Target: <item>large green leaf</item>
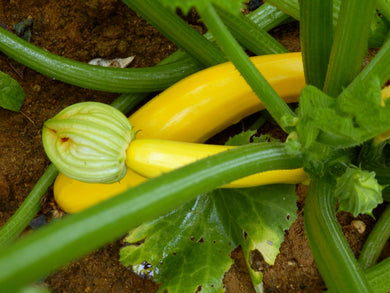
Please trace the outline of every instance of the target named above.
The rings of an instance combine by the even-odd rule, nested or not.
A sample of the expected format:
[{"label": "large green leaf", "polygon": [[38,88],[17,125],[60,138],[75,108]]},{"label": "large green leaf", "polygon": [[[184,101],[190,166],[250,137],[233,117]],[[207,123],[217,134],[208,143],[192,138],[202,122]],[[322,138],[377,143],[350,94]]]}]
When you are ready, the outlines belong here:
[{"label": "large green leaf", "polygon": [[390,129],[390,101],[381,101],[380,81],[374,76],[366,83],[358,83],[354,90],[346,90],[336,99],[331,98],[313,86],[306,86],[301,93],[299,108],[299,120],[297,128],[299,139],[305,148],[309,146],[316,140],[318,135],[322,135],[323,139],[321,141],[327,144],[343,148],[359,145],[368,140]]},{"label": "large green leaf", "polygon": [[[239,245],[243,248],[246,259],[249,266],[249,254],[251,250],[258,249],[268,263],[273,264],[284,236],[284,232],[296,218],[296,206],[295,187],[291,185],[274,185],[261,187],[244,189],[219,189],[209,194],[201,196],[166,215],[148,223],[142,225],[131,232],[126,239],[129,245],[121,249],[121,262],[127,266],[132,265],[135,272],[152,276],[156,282],[161,284],[159,293],[167,289],[169,293],[176,292],[194,292],[201,288],[203,292],[223,292],[222,278],[233,262],[229,255],[232,250]],[[255,287],[261,283],[261,274],[251,271],[252,278]]]},{"label": "large green leaf", "polygon": [[0,107],[10,110],[15,111],[19,111],[23,103],[25,97],[25,93],[22,87],[13,79],[8,75],[0,71]]}]

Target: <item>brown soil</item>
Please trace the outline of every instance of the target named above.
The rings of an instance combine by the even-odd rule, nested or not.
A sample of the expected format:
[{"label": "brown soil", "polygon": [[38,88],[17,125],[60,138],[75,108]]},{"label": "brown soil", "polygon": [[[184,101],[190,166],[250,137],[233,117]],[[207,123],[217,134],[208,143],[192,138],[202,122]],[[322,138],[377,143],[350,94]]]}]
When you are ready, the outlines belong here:
[{"label": "brown soil", "polygon": [[[118,57],[136,56],[133,67],[152,66],[173,52],[177,48],[118,0],[88,0],[84,1],[68,0],[57,1],[53,0],[2,0],[0,4],[0,22],[11,30],[16,23],[29,18],[33,19],[32,43],[53,53],[80,61],[86,62],[95,57],[111,58]],[[0,53],[0,70],[6,72],[19,82],[26,92],[26,99],[20,113],[15,113],[0,108],[0,225],[3,225],[16,210],[49,164],[41,144],[41,129],[43,122],[68,105],[82,101],[90,100],[110,103],[117,95],[83,89],[56,81],[18,64]],[[118,260],[118,250],[121,244],[119,241],[102,248],[56,272],[45,281],[54,292],[64,293],[99,292],[155,292],[159,287],[150,280],[142,279],[120,264]],[[303,227],[302,212],[305,191],[305,187],[299,186],[298,219],[287,232],[278,257],[274,266],[270,266],[263,262],[260,257],[254,255],[254,266],[264,273],[264,284],[265,292],[321,292],[325,288],[308,247]],[[238,247],[232,254],[235,262],[225,277],[225,284],[228,292],[237,293],[254,292],[241,251]],[[360,249],[369,229],[360,234],[351,224],[353,218],[348,214],[340,214],[340,222],[355,253]],[[297,25],[293,24],[276,30],[273,34],[292,51],[299,51],[298,31]],[[59,215],[49,191],[42,203],[43,207],[40,214],[45,216],[48,221]],[[368,217],[361,217],[368,227],[372,226],[373,220]]]}]

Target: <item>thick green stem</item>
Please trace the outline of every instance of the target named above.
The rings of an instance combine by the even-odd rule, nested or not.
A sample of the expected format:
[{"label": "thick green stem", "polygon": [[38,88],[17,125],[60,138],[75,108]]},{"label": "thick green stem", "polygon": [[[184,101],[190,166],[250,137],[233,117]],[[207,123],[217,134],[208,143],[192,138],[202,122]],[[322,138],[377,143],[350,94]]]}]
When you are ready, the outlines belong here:
[{"label": "thick green stem", "polygon": [[122,0],[124,3],[146,20],[180,48],[184,50],[203,64],[209,66],[218,64],[227,61],[226,58],[216,45],[210,42],[201,35],[201,34],[186,23],[172,11],[164,7],[159,1],[145,0]]},{"label": "thick green stem", "polygon": [[333,194],[335,183],[330,178],[323,178],[319,179],[312,179],[305,203],[304,223],[310,247],[319,270],[330,292],[351,293],[355,293],[372,292],[366,277],[354,256],[337,222],[335,214],[335,201]]},{"label": "thick green stem", "polygon": [[58,173],[57,169],[51,164],[44,173],[26,198],[18,209],[13,215],[6,223],[5,225],[0,228],[0,247],[5,246],[13,242],[26,227],[37,213],[41,206],[40,202],[43,195],[48,189],[53,182]]},{"label": "thick green stem", "polygon": [[[163,90],[177,81],[203,68],[203,67],[187,54],[180,51],[176,52],[167,58],[169,61],[167,65],[162,67],[120,69],[116,68],[107,68],[89,65],[52,54],[27,42],[6,30],[0,27],[0,50],[15,60],[43,74],[67,83],[90,89],[121,93],[136,92],[149,92]],[[254,19],[256,24],[260,27],[265,27],[269,29],[284,20],[283,14],[272,9],[265,9],[260,8],[247,16]],[[188,35],[182,34],[181,37],[186,39],[191,45],[197,43],[195,39],[190,39]],[[202,50],[204,54],[211,56],[206,47],[198,46],[192,46]],[[249,35],[244,31],[239,32],[244,36]],[[214,58],[209,65],[216,63]],[[196,33],[196,37],[203,37]],[[267,16],[271,13],[270,18]]]},{"label": "thick green stem", "polygon": [[332,18],[333,4],[333,0],[301,0],[300,5],[300,36],[304,69],[306,81],[307,84],[313,85],[320,89],[323,88],[329,61],[330,52],[332,47],[333,31]]},{"label": "thick green stem", "polygon": [[[359,83],[366,83],[371,78],[375,76],[379,78],[381,85],[384,85],[390,77],[390,66],[387,65],[390,64],[390,36],[389,34],[382,47],[368,65],[364,67],[364,68],[359,74],[355,80],[348,86],[347,90],[353,93],[355,88],[359,88]],[[358,94],[357,92],[353,94]]]},{"label": "thick green stem", "polygon": [[250,60],[244,51],[227,29],[216,12],[213,6],[210,3],[207,8],[199,12],[204,22],[215,38],[217,43],[222,49],[231,62],[232,62],[254,91],[261,100],[267,109],[278,124],[283,127],[282,122],[282,117],[287,116],[295,116],[295,114],[264,78]]},{"label": "thick green stem", "polygon": [[128,231],[143,222],[148,221],[164,214],[198,195],[237,179],[259,172],[276,169],[300,168],[302,163],[299,159],[286,154],[283,143],[266,143],[264,144],[251,144],[231,150],[212,156],[148,181],[98,205],[45,226],[11,245],[0,250],[0,292],[15,292],[24,285],[48,274],[63,265],[93,250],[122,236]]},{"label": "thick green stem", "polygon": [[386,293],[390,292],[390,258],[386,258],[386,259],[382,261],[374,266],[366,270],[365,273],[369,282],[373,289],[373,293]]},{"label": "thick green stem", "polygon": [[390,236],[390,206],[388,206],[382,214],[365,242],[363,247],[360,253],[359,260],[360,265],[363,269],[367,269],[371,267],[376,263],[385,244]]},{"label": "thick green stem", "polygon": [[[376,13],[372,22],[368,26],[370,31],[370,35],[368,40],[368,44],[370,48],[376,47],[374,48],[380,47],[386,37],[389,27],[388,23],[381,17]],[[299,0],[267,0],[267,2],[276,7],[285,13],[291,16],[297,20],[300,20],[300,13]],[[340,8],[342,0],[333,0],[333,25],[336,26],[339,16]],[[387,0],[378,0],[381,1],[389,1]],[[358,3],[362,3],[360,0]]]},{"label": "thick green stem", "polygon": [[293,20],[290,16],[274,6],[268,3],[263,3],[258,9],[251,13],[246,16],[254,23],[266,31],[268,31],[274,28],[280,24],[289,21],[290,19]]},{"label": "thick green stem", "polygon": [[268,3],[276,7],[288,15],[289,15],[295,19],[298,20],[300,20],[300,11],[299,0],[267,0]]},{"label": "thick green stem", "polygon": [[358,74],[361,71],[363,58],[367,52],[369,31],[370,26],[375,10],[375,0],[358,1],[356,0],[346,0],[341,3],[340,13],[336,27],[333,44],[329,60],[329,64],[324,87],[324,91],[331,96],[336,97],[342,92],[343,88],[347,87]]},{"label": "thick green stem", "polygon": [[131,92],[149,92],[163,90],[184,77],[193,73],[203,68],[191,58],[187,57],[176,63],[156,67],[140,68],[111,68],[92,65],[61,57],[39,48],[29,43],[0,27],[0,50],[11,58],[34,70],[64,82],[86,88],[110,92],[122,93]]},{"label": "thick green stem", "polygon": [[382,13],[387,20],[390,21],[390,0],[377,0],[377,9],[378,9],[380,13]]},{"label": "thick green stem", "polygon": [[[218,14],[229,29],[232,34],[237,40],[241,45],[252,52],[257,55],[274,54],[285,53],[289,52],[286,48],[277,41],[270,35],[266,31],[262,29],[248,18],[241,14],[234,14],[227,12],[223,9],[217,9]],[[242,34],[243,31],[246,34]]]}]

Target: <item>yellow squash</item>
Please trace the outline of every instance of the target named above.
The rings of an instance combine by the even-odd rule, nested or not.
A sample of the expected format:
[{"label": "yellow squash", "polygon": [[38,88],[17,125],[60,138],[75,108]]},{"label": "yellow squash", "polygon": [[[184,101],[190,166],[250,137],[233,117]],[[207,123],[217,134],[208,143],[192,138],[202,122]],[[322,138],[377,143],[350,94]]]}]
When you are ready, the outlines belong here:
[{"label": "yellow squash", "polygon": [[[235,148],[235,146],[216,145],[200,144],[174,141],[157,139],[137,139],[131,142],[127,150],[126,165],[137,173],[145,177],[150,178],[156,177],[175,169],[212,155]],[[250,187],[267,184],[280,183],[296,184],[307,180],[307,175],[300,169],[279,170],[269,171],[256,174],[234,181],[222,187],[226,188],[235,188]]]},{"label": "yellow squash", "polygon": [[[154,98],[129,117],[130,122],[137,133],[136,138],[152,138],[174,140],[188,142],[203,142],[227,127],[236,123],[247,116],[263,109],[263,105],[232,64],[230,62],[208,68],[192,75],[175,84]],[[146,180],[145,178],[128,169],[126,176],[119,182],[111,184],[90,184],[71,179],[61,174],[57,178],[54,185],[54,195],[58,205],[67,212],[72,213],[80,211],[119,193]],[[251,57],[252,61],[280,96],[288,103],[296,102],[301,90],[305,84],[302,61],[300,53],[285,53],[287,54],[270,55]],[[277,170],[263,175],[259,184],[270,184],[280,182],[293,183],[301,181],[305,174],[301,168],[297,170]]]}]

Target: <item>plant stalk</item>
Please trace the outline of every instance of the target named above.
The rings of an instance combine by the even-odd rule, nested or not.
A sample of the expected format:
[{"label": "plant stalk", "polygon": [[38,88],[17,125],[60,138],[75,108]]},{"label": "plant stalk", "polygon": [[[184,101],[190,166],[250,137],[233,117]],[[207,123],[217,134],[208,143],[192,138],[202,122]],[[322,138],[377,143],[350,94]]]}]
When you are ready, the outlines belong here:
[{"label": "plant stalk", "polygon": [[366,276],[354,256],[337,222],[335,214],[335,200],[333,196],[333,192],[335,187],[335,181],[325,177],[320,179],[312,179],[305,203],[304,223],[310,247],[319,270],[330,292],[350,293],[363,292],[372,292]]},{"label": "plant stalk", "polygon": [[38,212],[41,207],[40,201],[44,193],[46,192],[53,182],[58,173],[58,171],[52,163],[40,178],[22,204],[18,209],[6,223],[5,225],[0,228],[0,247],[5,246],[13,242],[23,231],[33,218]]},{"label": "plant stalk", "polygon": [[172,11],[163,6],[160,1],[144,0],[123,0],[121,1],[146,20],[166,37],[178,46],[204,65],[211,66],[228,61],[224,55],[216,45],[204,38],[201,34],[186,23]]},{"label": "plant stalk", "polygon": [[329,64],[324,87],[324,92],[333,97],[337,97],[342,92],[343,88],[347,87],[359,73],[362,67],[362,62],[368,48],[368,39],[370,26],[375,10],[375,0],[360,1],[352,0],[346,0],[341,3],[339,16],[335,31],[334,38],[329,60]]},{"label": "plant stalk", "polygon": [[[220,17],[225,24],[229,29],[232,34],[242,46],[249,50],[256,55],[276,54],[289,52],[284,46],[277,41],[269,34],[264,30],[253,22],[247,17],[241,14],[233,14],[217,7],[216,8],[217,12]],[[242,34],[243,30],[247,33]]]},{"label": "plant stalk", "polygon": [[284,145],[280,143],[266,143],[264,144],[252,144],[236,148],[196,162],[156,178],[152,179],[102,203],[83,211],[47,225],[9,246],[0,249],[0,292],[16,292],[21,287],[47,274],[71,261],[120,237],[133,228],[142,223],[153,219],[166,213],[198,195],[235,180],[256,173],[274,169],[285,169],[302,167],[302,161],[285,153]]},{"label": "plant stalk", "polygon": [[262,75],[253,64],[245,52],[227,29],[220,18],[213,6],[210,3],[207,8],[199,12],[204,22],[216,40],[217,43],[225,53],[257,95],[262,101],[265,106],[277,123],[284,128],[282,121],[282,117],[287,116],[295,116],[295,114],[264,78]]},{"label": "plant stalk", "polygon": [[359,263],[363,269],[367,269],[375,265],[379,257],[382,250],[390,236],[390,206],[387,206],[385,210],[382,214],[367,238],[362,249],[360,253],[359,260],[358,258]]},{"label": "plant stalk", "polygon": [[121,93],[134,92],[132,93],[149,92],[163,90],[184,77],[198,71],[203,68],[188,56],[175,63],[160,66],[143,68],[117,68],[96,66],[80,62],[56,55],[37,47],[6,30],[0,26],[0,50],[11,58],[38,72],[64,82],[85,88],[110,92]]},{"label": "plant stalk", "polygon": [[333,9],[333,0],[301,0],[300,5],[300,36],[304,69],[305,76],[307,84],[313,85],[320,89],[323,88],[329,61],[330,52],[332,47],[333,31],[332,17]]}]

